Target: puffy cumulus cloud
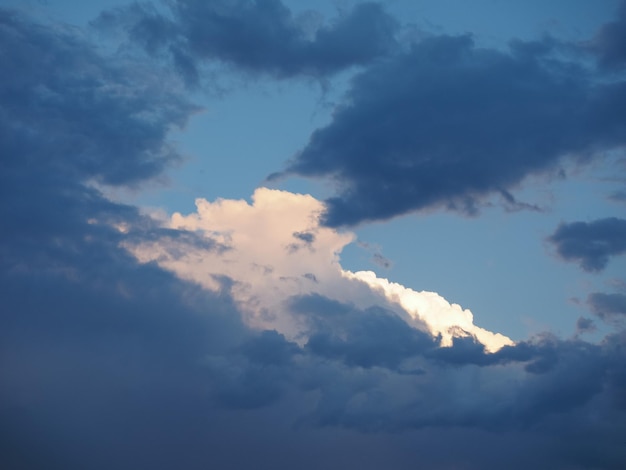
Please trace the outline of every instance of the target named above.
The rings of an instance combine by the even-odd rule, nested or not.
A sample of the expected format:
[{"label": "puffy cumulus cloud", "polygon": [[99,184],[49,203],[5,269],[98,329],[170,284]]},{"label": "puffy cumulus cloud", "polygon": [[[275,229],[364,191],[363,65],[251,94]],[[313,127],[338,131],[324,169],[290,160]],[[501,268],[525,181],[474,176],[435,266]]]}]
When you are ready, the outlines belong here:
[{"label": "puffy cumulus cloud", "polygon": [[323,205],[312,197],[267,189],[259,189],[254,193],[252,205],[243,200],[218,200],[214,203],[201,199],[196,200],[197,212],[186,216],[177,213],[172,216],[167,226],[172,229],[196,232],[224,247],[218,251],[206,250],[180,240],[157,239],[153,241],[126,245],[137,258],[143,262],[156,260],[160,265],[176,273],[182,278],[196,282],[212,290],[220,287],[222,278],[226,277],[234,281],[230,289],[248,313],[250,323],[258,328],[275,327],[293,337],[297,336],[298,328],[284,311],[283,302],[291,296],[309,293],[321,286],[340,294],[341,273],[337,253],[354,238],[351,234],[342,234],[316,223]]},{"label": "puffy cumulus cloud", "polygon": [[352,279],[356,279],[365,283],[375,290],[383,293],[388,300],[399,304],[414,318],[423,321],[433,335],[442,337],[442,345],[450,346],[454,337],[468,335],[473,337],[486,346],[487,350],[492,352],[499,349],[505,345],[511,345],[512,341],[504,335],[488,331],[473,324],[473,315],[469,309],[464,309],[457,304],[451,304],[437,293],[424,291],[419,292],[396,283],[390,282],[386,279],[378,278],[375,273],[368,271],[353,273],[347,271],[343,274]]},{"label": "puffy cumulus cloud", "polygon": [[197,83],[199,76],[198,65],[205,61],[220,61],[250,72],[265,73],[280,77],[303,75],[322,77],[355,65],[363,65],[394,50],[396,46],[395,38],[396,23],[379,4],[367,2],[357,3],[352,10],[338,17],[332,23],[320,25],[320,15],[313,12],[297,17],[279,0],[249,0],[227,1],[176,0],[168,3],[171,11],[163,15],[151,3],[137,4],[103,12],[93,24],[103,29],[121,29],[127,33],[131,41],[138,44],[151,54],[167,54],[189,83]]},{"label": "puffy cumulus cloud", "polygon": [[443,208],[475,215],[486,198],[500,195],[505,209],[536,208],[516,201],[511,192],[530,175],[549,174],[570,158],[578,162],[601,156],[603,151],[619,148],[626,144],[626,116],[622,104],[626,97],[626,83],[621,76],[607,75],[585,63],[583,49],[549,39],[533,42],[512,41],[508,50],[477,48],[470,35],[458,36],[431,36],[411,45],[409,49],[378,62],[353,78],[351,87],[328,125],[313,132],[304,148],[288,162],[284,172],[273,174],[270,178],[293,174],[307,177],[331,179],[336,185],[339,194],[327,200],[328,210],[323,221],[330,226],[351,225],[370,220],[382,220],[414,211]]},{"label": "puffy cumulus cloud", "polygon": [[589,222],[582,222],[562,223],[548,239],[555,247],[560,258],[566,261],[577,262],[586,271],[600,271],[605,268],[610,258],[626,252],[626,219],[612,217],[610,218],[600,219]]},{"label": "puffy cumulus cloud", "polygon": [[442,346],[451,346],[453,337],[470,335],[492,352],[512,343],[510,339],[475,326],[471,312],[447,301],[436,293],[415,291],[376,276],[373,272],[352,272],[343,270],[339,262],[339,254],[344,246],[354,240],[355,235],[319,225],[324,204],[310,196],[263,188],[258,188],[252,197],[252,205],[242,200],[218,200],[212,203],[202,199],[196,200],[197,212],[186,216],[175,212],[166,227],[201,234],[226,248],[222,250],[209,250],[178,240],[164,239],[136,244],[130,243],[125,245],[142,262],[155,261],[184,279],[196,282],[212,290],[220,287],[219,279],[226,277],[233,281],[231,291],[248,315],[249,323],[256,328],[276,328],[294,340],[306,334],[306,327],[298,316],[291,315],[286,301],[293,297],[316,294],[363,308],[379,305],[395,312],[415,327],[427,330],[433,337],[441,337]]}]

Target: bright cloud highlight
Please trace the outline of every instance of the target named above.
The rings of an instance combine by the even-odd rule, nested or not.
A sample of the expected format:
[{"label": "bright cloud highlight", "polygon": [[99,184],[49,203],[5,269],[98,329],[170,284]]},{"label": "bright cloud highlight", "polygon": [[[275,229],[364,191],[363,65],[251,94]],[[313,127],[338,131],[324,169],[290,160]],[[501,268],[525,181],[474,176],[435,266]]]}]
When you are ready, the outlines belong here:
[{"label": "bright cloud highlight", "polygon": [[433,335],[441,335],[441,346],[452,346],[452,337],[472,336],[485,346],[487,351],[494,352],[506,345],[514,344],[509,338],[499,333],[494,333],[479,327],[473,324],[473,313],[468,309],[463,309],[457,304],[451,304],[437,293],[425,291],[418,292],[414,290],[378,277],[371,271],[361,271],[354,273],[347,271],[343,271],[344,276],[364,282],[374,290],[382,293],[388,301],[398,304],[415,319],[423,321]]},{"label": "bright cloud highlight", "polygon": [[224,278],[232,280],[232,294],[244,313],[246,322],[254,328],[275,329],[294,341],[307,342],[307,328],[301,317],[290,313],[289,300],[299,296],[316,294],[361,308],[379,306],[394,312],[413,327],[441,337],[441,346],[451,346],[453,337],[472,336],[491,353],[512,342],[508,337],[474,326],[472,313],[432,292],[419,292],[379,277],[371,271],[351,272],[341,267],[339,255],[345,246],[355,240],[355,234],[319,225],[325,205],[311,196],[259,187],[254,193],[251,204],[244,200],[217,200],[213,202],[196,199],[197,212],[188,215],[174,214],[165,223],[166,227],[178,231],[193,232],[208,243],[198,243],[196,239],[163,236],[154,240],[136,243],[126,242],[125,247],[141,262],[153,261],[184,279],[197,283],[210,290],[220,289]]}]

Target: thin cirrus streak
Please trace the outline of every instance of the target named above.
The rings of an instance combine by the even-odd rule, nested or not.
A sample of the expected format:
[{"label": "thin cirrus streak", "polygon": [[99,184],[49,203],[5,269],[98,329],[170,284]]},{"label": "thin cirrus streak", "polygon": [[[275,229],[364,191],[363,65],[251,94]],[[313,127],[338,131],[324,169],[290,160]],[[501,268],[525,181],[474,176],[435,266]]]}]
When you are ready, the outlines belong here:
[{"label": "thin cirrus streak", "polygon": [[163,223],[169,229],[194,232],[211,243],[198,244],[185,237],[159,237],[149,241],[125,242],[124,246],[141,262],[155,262],[183,279],[194,282],[210,290],[220,290],[224,278],[231,279],[231,293],[243,311],[247,325],[261,329],[275,329],[294,341],[307,342],[307,329],[300,317],[290,312],[290,300],[302,296],[316,294],[363,309],[374,306],[382,307],[397,314],[413,327],[440,338],[440,346],[451,346],[453,337],[472,337],[484,346],[486,351],[493,352],[513,343],[509,338],[474,325],[472,313],[456,304],[451,304],[437,293],[414,290],[378,277],[371,271],[352,272],[341,268],[339,255],[344,247],[355,240],[355,234],[320,225],[320,217],[324,209],[324,204],[311,196],[264,188],[258,188],[252,197],[252,205],[244,200],[217,200],[213,202],[196,199],[197,212],[184,216],[177,212]]}]

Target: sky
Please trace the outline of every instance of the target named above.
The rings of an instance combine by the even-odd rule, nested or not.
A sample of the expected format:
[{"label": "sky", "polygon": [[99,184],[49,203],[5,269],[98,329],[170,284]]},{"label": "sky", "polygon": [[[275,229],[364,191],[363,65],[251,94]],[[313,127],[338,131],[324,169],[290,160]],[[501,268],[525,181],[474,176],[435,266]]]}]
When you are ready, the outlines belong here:
[{"label": "sky", "polygon": [[328,468],[459,470],[488,469],[624,469],[626,457],[626,1],[391,0],[379,2],[348,0],[175,0],[128,3],[116,0],[0,0],[0,339],[0,467],[13,469]]}]

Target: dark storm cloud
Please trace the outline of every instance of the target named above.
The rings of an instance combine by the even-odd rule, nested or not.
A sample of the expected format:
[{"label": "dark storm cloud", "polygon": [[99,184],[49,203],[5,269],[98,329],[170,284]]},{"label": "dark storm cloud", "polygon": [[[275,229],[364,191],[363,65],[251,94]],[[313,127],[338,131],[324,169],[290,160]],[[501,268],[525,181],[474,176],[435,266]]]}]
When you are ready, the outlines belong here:
[{"label": "dark storm cloud", "polygon": [[[465,337],[454,337],[452,347],[446,348],[438,348],[429,352],[429,357],[446,365],[459,366],[465,366],[470,364],[479,365],[490,365],[499,361],[500,357],[504,356],[501,349],[497,357],[494,355],[487,355],[483,345],[470,336]],[[508,351],[511,347],[507,347],[503,351]],[[521,360],[527,360],[531,357],[525,357]]]},{"label": "dark storm cloud", "polygon": [[600,63],[605,67],[609,69],[623,69],[626,65],[626,2],[623,1],[619,7],[618,18],[614,21],[608,23],[602,27],[591,41],[590,48],[594,53],[598,55]]},{"label": "dark storm cloud", "polygon": [[314,132],[305,148],[290,161],[284,174],[330,178],[336,183],[339,194],[327,200],[326,224],[334,226],[384,219],[420,209],[445,208],[475,214],[486,196],[502,195],[505,207],[519,209],[525,205],[513,199],[510,192],[529,175],[554,171],[565,155],[574,156],[582,161],[598,151],[626,144],[626,113],[622,105],[626,100],[626,82],[618,81],[602,83],[591,69],[565,57],[573,51],[550,39],[532,43],[512,42],[508,51],[477,48],[470,35],[453,37],[433,36],[412,45],[410,50],[373,65],[355,77],[342,105],[337,108],[331,124]]},{"label": "dark storm cloud", "polygon": [[378,366],[397,370],[402,362],[435,346],[433,339],[426,333],[413,328],[394,313],[378,308],[359,310],[349,305],[330,300],[318,295],[311,295],[292,299],[290,308],[299,315],[303,316],[303,320],[310,324],[310,335],[305,349],[314,355],[342,361],[347,365],[368,368]]},{"label": "dark storm cloud", "polygon": [[[619,449],[619,433],[624,430],[620,397],[625,390],[623,338],[615,336],[606,339],[602,347],[576,340],[563,341],[549,336],[518,346],[522,351],[518,353],[515,346],[505,353],[509,358],[486,359],[481,366],[449,362],[451,356],[443,354],[436,358],[430,352],[446,352],[451,350],[420,348],[427,355],[413,360],[414,372],[386,368],[383,364],[361,368],[348,365],[345,355],[334,348],[325,348],[321,354],[327,361],[316,367],[310,366],[307,372],[315,377],[307,382],[308,386],[319,393],[319,402],[305,420],[317,425],[357,429],[369,432],[404,431],[426,428],[430,430],[460,428],[502,433],[520,432],[526,442],[541,429],[561,440],[571,440],[580,443],[590,453],[588,465],[604,465],[608,468],[619,468],[619,462],[626,456]],[[461,339],[463,346],[455,352],[458,359],[466,352],[475,357],[485,353]],[[566,449],[554,449],[548,454],[563,466],[568,457]],[[611,456],[602,456],[603,438],[609,438]],[[578,455],[572,461],[580,466],[582,457]],[[571,425],[576,426],[577,434],[568,433]],[[334,366],[331,357],[342,361]],[[605,434],[599,439],[597,432]]]},{"label": "dark storm cloud", "polygon": [[587,302],[594,314],[603,320],[610,322],[621,319],[626,319],[626,294],[614,293],[609,294],[605,293],[593,293],[588,296]]},{"label": "dark storm cloud", "polygon": [[[547,423],[555,416],[560,420],[587,413],[586,409],[598,396],[601,402],[612,401],[615,390],[605,396],[607,390],[622,387],[620,358],[626,353],[620,346],[620,335],[607,338],[601,347],[578,340],[562,340],[547,334],[503,348],[491,355],[471,337],[455,338],[451,347],[439,348],[430,336],[406,324],[393,313],[380,309],[363,310],[316,295],[292,298],[291,307],[297,315],[304,315],[310,326],[310,336],[302,352],[312,359],[324,358],[326,370],[311,365],[306,372],[308,386],[321,392],[320,402],[308,418],[318,424],[360,429],[364,431],[410,429],[443,426],[466,426],[489,430],[511,431]],[[401,388],[413,389],[418,399],[407,398],[394,402]],[[330,379],[334,374],[346,374],[345,380]],[[352,402],[353,396],[361,396],[358,404]],[[511,383],[509,373],[518,377]],[[363,369],[357,376],[352,376],[358,369]],[[459,386],[464,387],[459,400]]]},{"label": "dark storm cloud", "polygon": [[611,257],[626,253],[626,220],[613,217],[587,222],[562,223],[548,239],[555,247],[559,256],[566,261],[577,262],[586,271],[600,271],[605,268]]},{"label": "dark storm cloud", "polygon": [[[113,185],[134,185],[161,172],[165,165],[180,158],[166,137],[170,129],[182,125],[195,109],[176,90],[175,82],[169,82],[165,73],[157,80],[146,64],[117,62],[102,56],[71,29],[34,24],[17,12],[3,9],[0,13],[0,66],[12,72],[0,75],[0,215],[3,221],[0,244],[5,266],[15,263],[23,269],[36,269],[30,264],[36,261],[38,268],[56,266],[47,257],[72,256],[72,250],[88,249],[90,239],[96,244],[101,236],[110,241],[117,236],[107,226],[139,218],[134,208],[115,204],[102,197],[98,191],[85,184],[93,181]],[[27,254],[32,258],[29,263],[20,262],[19,257]],[[91,255],[99,256],[96,249]]]},{"label": "dark storm cloud", "polygon": [[0,76],[0,92],[3,105],[0,114],[0,143],[6,177],[20,165],[30,165],[33,171],[60,173],[69,178],[89,178],[108,184],[122,184],[133,183],[159,173],[167,163],[179,158],[175,150],[166,140],[166,134],[174,126],[182,126],[194,108],[183,97],[171,90],[176,88],[175,83],[168,84],[165,76],[156,77],[140,65],[114,63],[99,56],[93,47],[78,40],[71,32],[60,27],[50,30],[29,25],[18,13],[2,10],[0,14],[0,44],[2,69],[11,71]]},{"label": "dark storm cloud", "polygon": [[136,4],[130,7],[103,12],[93,24],[105,28],[120,27],[151,54],[169,52],[180,70],[190,83],[197,82],[199,63],[206,60],[217,60],[251,72],[267,73],[279,77],[303,75],[322,77],[351,66],[366,64],[394,49],[396,45],[394,37],[396,22],[376,3],[359,3],[349,12],[340,16],[333,23],[320,26],[309,32],[304,18],[298,19],[280,0],[251,0],[225,1],[177,0],[169,3],[172,18],[163,16],[150,4]]},{"label": "dark storm cloud", "polygon": [[[114,63],[102,56],[75,31],[60,26],[35,24],[18,12],[2,9],[0,13],[0,67],[7,72],[0,76],[0,314],[0,468],[170,468],[180,463],[186,451],[195,446],[194,431],[212,403],[198,391],[212,384],[199,360],[205,355],[228,350],[248,335],[227,292],[213,295],[189,285],[153,266],[139,266],[119,245],[124,236],[111,226],[126,223],[134,236],[151,237],[152,223],[142,218],[135,208],[113,203],[85,183],[92,181],[117,185],[134,185],[159,173],[165,164],[179,158],[165,137],[170,128],[182,125],[193,109],[162,73],[159,81],[140,64]],[[187,468],[198,468],[199,462],[188,462]]]},{"label": "dark storm cloud", "polygon": [[[63,239],[64,244],[73,242],[71,259],[49,252],[45,270],[40,268],[24,253],[20,261],[35,268],[33,273],[18,266],[2,270],[0,294],[2,298],[0,414],[0,465],[4,468],[86,468],[91,469],[148,467],[165,469],[176,465],[192,451],[194,458],[186,467],[201,468],[202,454],[196,433],[207,428],[206,421],[211,414],[212,402],[206,391],[217,386],[200,361],[205,354],[218,354],[244,333],[231,303],[186,285],[153,267],[137,267],[133,260],[125,259],[114,245],[100,242],[80,246],[75,239]],[[103,233],[91,233],[103,239]]]},{"label": "dark storm cloud", "polygon": [[303,353],[297,344],[288,341],[282,334],[272,330],[266,330],[259,333],[251,335],[226,354],[210,355],[203,360],[206,371],[212,378],[213,387],[211,391],[218,404],[229,409],[240,409],[249,410],[268,406],[279,400],[289,388],[290,384],[295,381],[294,377],[296,369],[293,362],[296,357]]},{"label": "dark storm cloud", "polygon": [[484,346],[470,336],[453,338],[453,346],[446,348],[436,348],[426,352],[426,356],[442,366],[462,367],[472,365],[483,367],[512,364],[522,365],[525,371],[531,374],[543,374],[552,371],[558,362],[564,348],[574,346],[586,347],[586,342],[572,342],[560,341],[551,335],[543,334],[526,341],[520,341],[513,345],[508,345],[493,353],[486,353]]}]

